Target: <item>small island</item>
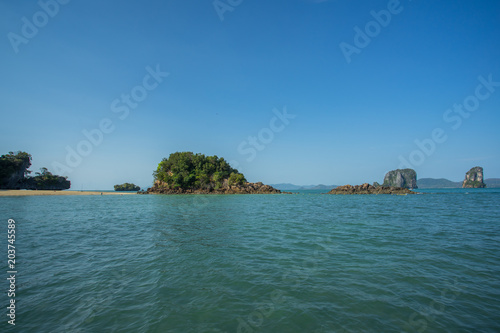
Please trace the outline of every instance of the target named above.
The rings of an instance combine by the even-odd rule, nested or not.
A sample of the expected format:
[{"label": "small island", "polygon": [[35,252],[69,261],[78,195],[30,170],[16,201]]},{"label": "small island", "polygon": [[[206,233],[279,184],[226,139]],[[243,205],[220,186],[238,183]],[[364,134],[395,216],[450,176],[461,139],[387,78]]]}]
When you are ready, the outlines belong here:
[{"label": "small island", "polygon": [[69,189],[71,185],[70,181],[66,177],[54,175],[44,167],[40,169],[40,172],[36,172],[34,177],[28,175],[32,173],[28,169],[31,165],[32,156],[28,153],[20,151],[16,153],[10,152],[7,154],[0,156],[0,189],[13,189],[18,190],[22,189],[35,190],[62,190]]},{"label": "small island", "polygon": [[383,184],[381,185],[376,182],[372,185],[365,183],[361,185],[354,185],[356,186],[348,185],[340,186],[333,189],[326,194],[340,194],[344,195],[359,194],[394,194],[398,195],[417,194],[416,192],[409,190],[412,189],[417,188],[417,176],[415,170],[411,169],[399,169],[390,171],[385,175]]},{"label": "small island", "polygon": [[483,180],[484,179],[483,174],[483,168],[478,166],[471,168],[466,174],[465,178],[462,184],[462,188],[484,188],[487,186],[486,185]]},{"label": "small island", "polygon": [[192,152],[176,152],[161,161],[153,174],[154,178],[154,183],[153,187],[149,188],[146,193],[151,194],[279,194],[283,192],[261,182],[253,183],[248,182],[242,173],[230,166],[224,159],[217,156],[206,156],[203,154],[195,154]]},{"label": "small island", "polygon": [[114,190],[117,191],[140,191],[140,187],[132,183],[122,183],[124,184],[114,185]]}]

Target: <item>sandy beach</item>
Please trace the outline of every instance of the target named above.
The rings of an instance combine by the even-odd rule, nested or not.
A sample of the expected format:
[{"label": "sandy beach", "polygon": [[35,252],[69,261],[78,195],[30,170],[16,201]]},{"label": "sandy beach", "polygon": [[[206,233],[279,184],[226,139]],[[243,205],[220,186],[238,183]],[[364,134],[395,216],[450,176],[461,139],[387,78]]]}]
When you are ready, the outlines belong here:
[{"label": "sandy beach", "polygon": [[133,195],[137,193],[123,192],[110,192],[88,191],[66,191],[68,190],[63,191],[43,190],[0,190],[0,196],[29,196],[52,195]]}]

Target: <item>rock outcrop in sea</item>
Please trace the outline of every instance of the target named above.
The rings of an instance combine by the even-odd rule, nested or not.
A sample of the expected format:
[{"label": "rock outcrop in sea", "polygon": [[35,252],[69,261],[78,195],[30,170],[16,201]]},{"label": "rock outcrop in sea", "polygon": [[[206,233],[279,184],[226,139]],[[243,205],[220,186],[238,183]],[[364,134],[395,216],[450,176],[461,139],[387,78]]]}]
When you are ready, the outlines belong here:
[{"label": "rock outcrop in sea", "polygon": [[269,185],[266,185],[261,182],[253,183],[247,182],[242,184],[230,185],[227,179],[225,179],[221,187],[216,189],[215,188],[203,189],[189,189],[179,188],[173,189],[166,183],[156,180],[153,187],[147,189],[147,194],[279,194],[283,192],[274,188]]},{"label": "rock outcrop in sea", "polygon": [[398,169],[390,171],[385,175],[384,180],[382,186],[387,187],[398,187],[410,189],[414,189],[418,188],[417,185],[417,176],[415,170],[411,169]]},{"label": "rock outcrop in sea", "polygon": [[195,154],[192,152],[178,152],[170,154],[169,158],[164,158],[159,164],[154,174],[155,180],[153,186],[144,193],[165,194],[276,194],[283,192],[261,182],[253,183],[247,182],[246,178],[238,170],[231,167],[227,161],[217,156],[206,156],[203,154]]},{"label": "rock outcrop in sea", "polygon": [[378,186],[376,187],[367,183],[353,186],[351,185],[346,185],[340,186],[334,189],[326,194],[339,194],[343,195],[364,194],[395,194],[399,195],[414,194],[418,194],[412,191],[407,188],[400,187],[384,186]]},{"label": "rock outcrop in sea", "polygon": [[478,166],[471,168],[466,174],[464,182],[463,180],[462,188],[484,188],[487,186],[486,185],[483,180],[484,178],[483,172],[483,168]]}]

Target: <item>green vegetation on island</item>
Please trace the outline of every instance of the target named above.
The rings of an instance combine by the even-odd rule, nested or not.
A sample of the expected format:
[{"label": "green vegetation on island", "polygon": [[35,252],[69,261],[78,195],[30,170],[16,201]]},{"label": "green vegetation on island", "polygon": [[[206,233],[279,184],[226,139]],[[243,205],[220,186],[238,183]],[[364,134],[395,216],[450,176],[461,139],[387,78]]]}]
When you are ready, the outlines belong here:
[{"label": "green vegetation on island", "polygon": [[0,156],[0,188],[5,189],[20,189],[25,178],[31,172],[27,170],[31,165],[31,155],[25,152],[18,152],[15,154],[12,152],[8,152],[10,153]]},{"label": "green vegetation on island", "polygon": [[177,152],[170,155],[169,158],[164,158],[159,164],[154,176],[156,180],[164,182],[168,188],[175,189],[218,189],[223,186],[224,180],[228,180],[229,185],[243,184],[246,180],[244,176],[235,169],[234,169],[222,158],[215,156],[206,156],[202,154],[195,154],[191,152]]},{"label": "green vegetation on island", "polygon": [[139,191],[140,189],[140,187],[132,183],[123,183],[125,184],[115,185],[114,186],[114,190],[117,191]]},{"label": "green vegetation on island", "polygon": [[189,193],[218,193],[222,194],[251,193],[280,193],[280,191],[261,183],[248,183],[243,174],[236,169],[232,168],[226,160],[217,156],[206,156],[203,154],[195,154],[192,152],[176,152],[161,161],[153,175],[155,180],[153,187],[148,189],[148,193],[178,194]]},{"label": "green vegetation on island", "polygon": [[44,167],[40,169],[40,172],[36,172],[36,176],[32,177],[25,178],[25,184],[24,188],[28,189],[37,190],[58,190],[69,189],[71,184],[65,177],[54,175],[50,172]]},{"label": "green vegetation on island", "polygon": [[16,153],[10,152],[7,154],[0,156],[0,189],[20,189],[43,190],[58,190],[69,189],[71,185],[70,181],[65,177],[54,175],[45,168],[41,168],[40,172],[36,172],[36,176],[32,177],[28,175],[32,173],[28,169],[31,165],[32,156],[28,153],[20,151]]}]

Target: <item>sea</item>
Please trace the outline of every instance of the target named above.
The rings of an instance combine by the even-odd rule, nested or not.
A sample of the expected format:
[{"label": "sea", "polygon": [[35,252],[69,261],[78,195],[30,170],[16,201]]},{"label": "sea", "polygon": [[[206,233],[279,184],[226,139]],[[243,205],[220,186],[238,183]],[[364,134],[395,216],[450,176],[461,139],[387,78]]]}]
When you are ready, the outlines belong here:
[{"label": "sea", "polygon": [[[301,332],[500,332],[500,189],[432,189],[417,195],[364,195],[344,196],[328,195],[318,191],[301,191],[293,195],[153,195],[0,197],[0,265],[2,278],[0,298],[0,332],[198,332],[202,333]],[[15,252],[8,252],[9,218],[15,230]],[[15,266],[8,266],[9,254],[15,256]],[[13,322],[11,304],[15,305]]]}]

